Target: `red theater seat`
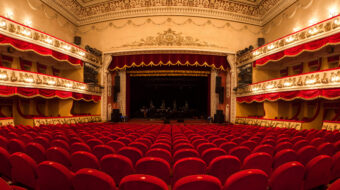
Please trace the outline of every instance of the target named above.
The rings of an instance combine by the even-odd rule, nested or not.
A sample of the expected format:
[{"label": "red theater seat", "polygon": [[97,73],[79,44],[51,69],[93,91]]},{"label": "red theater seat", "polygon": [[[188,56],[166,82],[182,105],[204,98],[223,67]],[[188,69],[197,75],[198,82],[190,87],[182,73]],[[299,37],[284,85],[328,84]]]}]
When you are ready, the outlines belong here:
[{"label": "red theater seat", "polygon": [[71,167],[71,163],[70,160],[71,156],[70,156],[69,152],[64,149],[60,147],[50,147],[46,152],[46,157],[48,161],[52,161],[57,162],[64,165],[65,167],[69,168]]},{"label": "red theater seat", "polygon": [[322,185],[327,185],[330,181],[331,177],[331,173],[332,161],[331,157],[326,155],[321,155],[314,158],[310,161],[308,163],[306,166],[305,176],[305,180],[304,189],[307,190],[315,188]]},{"label": "red theater seat", "polygon": [[161,179],[168,184],[170,184],[170,167],[169,163],[165,160],[161,158],[153,157],[144,157],[137,161],[136,166],[136,173],[139,174],[144,174],[151,175],[157,177]]},{"label": "red theater seat", "polygon": [[101,140],[97,139],[91,139],[86,142],[91,148],[93,150],[95,146],[104,144]]},{"label": "red theater seat", "polygon": [[294,162],[290,162],[283,164],[274,170],[271,177],[269,181],[269,185],[271,190],[301,190],[303,189],[304,177],[304,166],[300,163],[296,161],[292,161]]},{"label": "red theater seat", "polygon": [[45,148],[46,151],[50,146],[50,140],[46,137],[43,136],[39,136],[37,137],[32,141],[40,144]]},{"label": "red theater seat", "polygon": [[274,147],[272,145],[268,144],[262,144],[257,146],[253,149],[252,153],[253,151],[253,153],[260,152],[264,152],[269,154],[272,155],[274,154]]},{"label": "red theater seat", "polygon": [[25,147],[25,143],[22,141],[18,139],[11,139],[10,141],[9,139],[8,145],[8,149],[7,149],[10,154],[17,152],[24,152]]},{"label": "red theater seat", "polygon": [[293,149],[296,151],[298,151],[303,147],[310,145],[308,141],[303,139],[298,141],[293,145]]},{"label": "red theater seat", "polygon": [[175,152],[173,157],[174,161],[175,162],[176,162],[181,159],[183,158],[192,157],[200,157],[198,152],[194,149],[182,149],[180,150],[179,150]]},{"label": "red theater seat", "polygon": [[94,169],[90,169],[84,168],[86,169],[81,169],[76,172],[75,175],[72,180],[72,183],[74,187],[74,190],[117,190],[116,185],[113,179],[108,175],[100,171]]},{"label": "red theater seat", "polygon": [[11,176],[11,170],[10,155],[7,151],[7,150],[1,147],[0,148],[0,173],[2,176],[9,177]]},{"label": "red theater seat", "polygon": [[149,147],[145,144],[141,142],[133,142],[128,145],[128,146],[137,148],[138,149],[141,151],[142,151],[143,155],[147,152],[148,148]]},{"label": "red theater seat", "polygon": [[124,147],[119,150],[118,154],[120,154],[127,157],[132,161],[133,165],[135,165],[135,164],[143,155],[143,153],[138,149],[134,147]]},{"label": "red theater seat", "polygon": [[74,152],[71,156],[71,159],[72,171],[76,172],[77,171],[81,169],[86,168],[99,169],[100,167],[99,161],[98,160],[96,156],[91,153],[83,151],[76,151],[78,152]]},{"label": "red theater seat", "polygon": [[217,146],[215,144],[211,143],[203,143],[199,145],[198,145],[197,149],[201,156],[202,154],[205,150],[206,150],[210,148],[216,148]]},{"label": "red theater seat", "polygon": [[117,152],[122,148],[125,147],[125,144],[122,142],[115,140],[111,140],[113,141],[110,141],[106,144],[110,146]]},{"label": "red theater seat", "polygon": [[244,160],[242,168],[245,169],[259,169],[267,173],[268,177],[271,173],[272,171],[272,166],[273,160],[271,155],[267,153],[261,152],[257,153],[253,153],[246,157]]},{"label": "red theater seat", "polygon": [[244,158],[248,156],[250,153],[251,152],[249,148],[245,146],[238,146],[234,148],[230,150],[229,149],[229,154],[237,157],[240,159],[241,163],[243,163]]},{"label": "red theater seat", "polygon": [[226,153],[223,149],[219,148],[208,148],[210,149],[206,149],[202,154],[202,159],[208,164],[215,158],[219,156],[227,155],[226,154]]},{"label": "red theater seat", "polygon": [[332,156],[335,154],[335,146],[331,143],[328,142],[324,143],[320,145],[319,145],[317,149],[320,154]]},{"label": "red theater seat", "polygon": [[115,150],[111,147],[107,145],[96,145],[93,149],[93,153],[99,160],[104,156],[108,154],[114,154],[115,152]]},{"label": "red theater seat", "polygon": [[332,174],[332,179],[340,178],[340,151],[337,152],[337,153],[333,155],[332,160],[333,158]]},{"label": "red theater seat", "polygon": [[188,158],[184,158],[179,160],[174,164],[173,169],[173,181],[175,182],[179,179],[186,176],[198,174],[205,174],[206,170],[206,164],[203,160],[199,158],[190,157]]},{"label": "red theater seat", "polygon": [[261,170],[255,169],[250,169],[246,170],[240,171],[231,175],[227,180],[224,185],[223,190],[267,190],[268,177],[266,173]]},{"label": "red theater seat", "polygon": [[233,142],[224,142],[226,143],[222,143],[219,147],[223,149],[224,151],[228,153],[229,151],[237,146],[237,144]]},{"label": "red theater seat", "polygon": [[339,190],[340,188],[340,179],[337,180],[330,185],[328,189],[329,190]]},{"label": "red theater seat", "polygon": [[8,141],[8,139],[6,137],[0,136],[0,147],[1,147],[5,149],[7,149]]},{"label": "red theater seat", "polygon": [[319,154],[317,149],[313,146],[310,145],[300,148],[298,152],[297,151],[298,161],[301,163],[305,165],[311,160]]},{"label": "red theater seat", "polygon": [[11,177],[12,181],[16,183],[20,183],[30,188],[35,188],[36,186],[37,174],[36,172],[37,166],[34,160],[30,157],[24,153],[18,152],[17,153],[13,153],[10,157],[10,162],[12,167],[11,170]]},{"label": "red theater seat", "polygon": [[37,171],[38,175],[37,184],[37,189],[40,190],[73,190],[73,187],[71,181],[74,175],[71,171],[64,166],[58,163],[50,161],[44,161],[38,165]]},{"label": "red theater seat", "polygon": [[223,185],[224,183],[228,177],[234,173],[239,171],[241,167],[241,163],[239,159],[235,156],[225,155],[223,156],[221,156],[217,157],[211,161],[207,170],[207,173],[218,178]]},{"label": "red theater seat", "polygon": [[285,150],[281,150],[281,151],[276,153],[274,157],[273,164],[273,169],[274,169],[283,164],[289,162],[293,161],[297,161],[297,155],[295,151],[291,149],[283,149]]},{"label": "red theater seat", "polygon": [[25,148],[25,153],[31,157],[33,159],[34,159],[37,164],[45,160],[46,160],[45,154],[46,152],[45,148],[40,144],[39,143],[31,142],[32,143],[28,143]]},{"label": "red theater seat", "polygon": [[165,182],[158,178],[153,176],[140,174],[133,174],[135,175],[130,175],[123,178],[120,183],[119,188],[119,190],[168,190],[168,188]]},{"label": "red theater seat", "polygon": [[76,142],[72,144],[71,143],[70,152],[73,153],[77,151],[84,151],[92,153],[92,151],[90,147],[86,144],[81,142]]},{"label": "red theater seat", "polygon": [[60,139],[56,139],[51,142],[51,146],[60,147],[68,151],[70,150],[70,147],[67,141]]},{"label": "red theater seat", "polygon": [[180,179],[176,182],[174,186],[174,190],[221,190],[222,186],[221,183],[218,178],[212,176],[206,175],[193,175],[185,177],[184,177]]},{"label": "red theater seat", "polygon": [[154,148],[156,149],[150,149],[145,155],[145,156],[150,157],[156,157],[161,158],[165,160],[170,164],[172,163],[172,157],[170,152],[164,149],[158,148]]},{"label": "red theater seat", "polygon": [[106,173],[112,177],[116,183],[120,183],[121,179],[126,176],[131,174],[134,173],[134,169],[132,161],[127,157],[122,155],[116,154],[112,155],[107,155],[105,156],[100,160],[102,171]]}]

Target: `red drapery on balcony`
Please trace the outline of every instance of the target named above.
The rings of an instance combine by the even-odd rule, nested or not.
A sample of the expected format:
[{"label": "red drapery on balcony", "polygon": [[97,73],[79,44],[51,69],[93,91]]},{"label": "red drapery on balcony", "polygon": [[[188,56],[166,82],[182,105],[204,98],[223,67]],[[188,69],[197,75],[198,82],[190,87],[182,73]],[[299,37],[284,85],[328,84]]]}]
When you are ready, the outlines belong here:
[{"label": "red drapery on balcony", "polygon": [[218,69],[225,70],[229,67],[229,65],[225,56],[208,55],[188,54],[145,54],[141,55],[131,55],[117,56],[113,56],[112,61],[109,67],[111,71],[122,69],[132,68],[139,67],[146,67],[167,66],[172,66],[205,67],[209,67]]},{"label": "red drapery on balcony", "polygon": [[9,37],[2,34],[0,34],[0,45],[9,45],[19,50],[24,51],[32,51],[43,56],[49,56],[59,61],[65,61],[71,64],[76,65],[83,65],[83,64],[82,60],[75,58],[70,56],[53,50],[34,44],[20,40]]},{"label": "red drapery on balcony", "polygon": [[297,99],[311,100],[319,98],[328,99],[326,100],[339,99],[340,97],[340,88],[335,88],[337,89],[321,89],[307,90],[297,91],[281,92],[271,93],[256,95],[251,96],[237,97],[237,101],[241,103],[250,103],[254,102],[273,101],[280,100],[291,101]]},{"label": "red drapery on balcony", "polygon": [[290,48],[274,54],[266,56],[255,61],[254,64],[256,66],[262,66],[270,62],[280,61],[282,59],[286,57],[294,57],[304,52],[311,52],[316,51],[328,45],[332,45],[339,44],[340,42],[340,33],[337,33],[337,34],[317,40],[303,44]]},{"label": "red drapery on balcony", "polygon": [[96,95],[91,95],[72,92],[56,90],[45,89],[31,88],[18,87],[4,86],[0,86],[0,97],[6,97],[15,96],[15,95],[27,98],[40,97],[48,99],[52,98],[67,99],[81,100],[97,102],[101,99],[101,97]]}]

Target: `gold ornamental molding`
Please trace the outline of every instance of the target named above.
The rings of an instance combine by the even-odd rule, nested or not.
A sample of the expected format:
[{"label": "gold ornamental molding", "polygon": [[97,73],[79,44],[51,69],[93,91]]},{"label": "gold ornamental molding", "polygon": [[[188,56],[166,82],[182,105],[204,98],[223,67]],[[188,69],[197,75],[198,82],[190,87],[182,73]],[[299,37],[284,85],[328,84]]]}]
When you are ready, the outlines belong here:
[{"label": "gold ornamental molding", "polygon": [[340,130],[340,122],[338,121],[323,121],[322,129],[334,131],[335,130]]},{"label": "gold ornamental molding", "polygon": [[5,126],[10,125],[14,126],[14,122],[13,118],[0,118],[0,126]]},{"label": "gold ornamental molding", "polygon": [[254,125],[256,126],[267,127],[286,128],[292,128],[297,130],[301,130],[303,128],[303,124],[304,122],[290,120],[286,120],[268,119],[259,118],[241,117],[236,117],[236,124]]},{"label": "gold ornamental molding", "polygon": [[35,127],[37,127],[41,125],[45,125],[68,124],[87,123],[97,122],[101,122],[101,116],[97,115],[92,115],[88,116],[75,116],[57,117],[47,117],[33,118],[33,123]]},{"label": "gold ornamental molding", "polygon": [[127,71],[128,74],[133,77],[140,77],[159,76],[188,76],[205,77],[207,76],[212,72],[208,71],[203,71],[185,70],[144,70],[142,71]]}]

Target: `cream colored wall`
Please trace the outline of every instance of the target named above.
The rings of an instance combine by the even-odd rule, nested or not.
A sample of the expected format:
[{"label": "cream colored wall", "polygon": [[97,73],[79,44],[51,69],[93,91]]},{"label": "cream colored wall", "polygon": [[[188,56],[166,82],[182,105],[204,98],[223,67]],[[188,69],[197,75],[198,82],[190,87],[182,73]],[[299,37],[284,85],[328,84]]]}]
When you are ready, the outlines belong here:
[{"label": "cream colored wall", "polygon": [[[123,47],[124,45],[133,43],[149,36],[157,36],[158,33],[162,33],[170,28],[177,33],[181,33],[184,36],[190,36],[203,42],[206,42],[210,45],[203,46],[200,48],[205,48],[210,46],[214,49],[220,49],[224,50],[235,51],[249,47],[250,44],[257,44],[257,38],[262,36],[261,31],[262,33],[261,27],[244,24],[211,19],[193,17],[165,16],[156,16],[152,17],[144,17],[129,19],[124,19],[111,21],[79,27],[76,34],[81,36],[83,41],[82,46],[87,44],[105,52],[113,51]],[[124,49],[130,49],[127,45]],[[144,48],[142,46],[137,48]],[[191,49],[189,47],[185,49]]]},{"label": "cream colored wall", "polygon": [[264,35],[267,43],[269,42],[289,34],[294,32],[294,28],[297,28],[301,29],[305,27],[309,26],[310,21],[313,19],[318,22],[329,18],[329,11],[333,6],[337,12],[340,13],[340,5],[339,0],[299,0],[287,9],[277,16],[271,21],[264,26]]},{"label": "cream colored wall", "polygon": [[68,42],[73,42],[73,38],[76,30],[76,26],[71,23],[62,16],[52,9],[50,8],[39,0],[0,0],[0,15],[5,16],[9,11],[13,13],[12,20],[16,21],[20,23],[24,24],[26,20],[30,20],[32,23],[32,27],[62,39]]}]

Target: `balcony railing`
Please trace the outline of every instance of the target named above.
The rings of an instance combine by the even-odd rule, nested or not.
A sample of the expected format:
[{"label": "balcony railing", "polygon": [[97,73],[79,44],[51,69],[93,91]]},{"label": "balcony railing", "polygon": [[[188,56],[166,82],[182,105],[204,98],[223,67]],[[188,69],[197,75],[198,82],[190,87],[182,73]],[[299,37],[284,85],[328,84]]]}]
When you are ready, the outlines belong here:
[{"label": "balcony railing", "polygon": [[7,117],[5,118],[0,118],[0,126],[2,126],[13,125],[14,127],[14,121],[12,117]]},{"label": "balcony railing", "polygon": [[322,129],[330,130],[334,131],[332,130],[340,130],[340,121],[323,121]]},{"label": "balcony railing", "polygon": [[36,88],[45,89],[58,90],[74,92],[85,94],[101,95],[101,88],[97,87],[90,86],[85,83],[75,81],[59,77],[43,74],[33,72],[25,71],[14,69],[0,67],[0,83],[1,85],[21,87]]},{"label": "balcony railing", "polygon": [[269,127],[288,128],[293,128],[301,131],[303,122],[301,121],[287,120],[269,119],[258,118],[244,117],[237,117],[236,119],[236,123],[238,124],[253,125],[265,127]]},{"label": "balcony railing", "polygon": [[237,90],[238,97],[255,95],[275,92],[294,91],[299,90],[318,89],[335,88],[339,88],[340,82],[340,68],[331,69],[296,75],[275,79],[252,84],[245,87],[246,88],[241,88]]},{"label": "balcony railing", "polygon": [[34,126],[46,125],[53,124],[53,125],[58,124],[69,124],[84,123],[97,122],[101,122],[101,116],[99,115],[91,115],[89,116],[74,116],[56,117],[45,117],[33,118],[33,122]]},{"label": "balcony railing", "polygon": [[258,48],[252,51],[241,56],[237,57],[237,65],[240,66],[249,63],[267,56],[290,48],[296,46],[326,37],[340,32],[340,14],[329,19],[320,22],[283,37],[276,40]]}]

